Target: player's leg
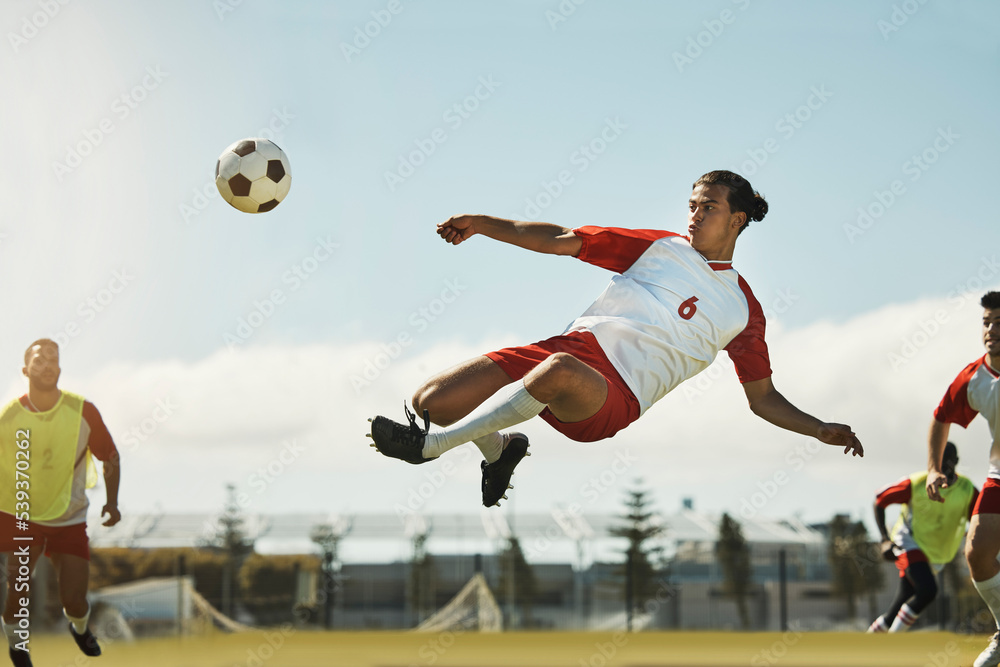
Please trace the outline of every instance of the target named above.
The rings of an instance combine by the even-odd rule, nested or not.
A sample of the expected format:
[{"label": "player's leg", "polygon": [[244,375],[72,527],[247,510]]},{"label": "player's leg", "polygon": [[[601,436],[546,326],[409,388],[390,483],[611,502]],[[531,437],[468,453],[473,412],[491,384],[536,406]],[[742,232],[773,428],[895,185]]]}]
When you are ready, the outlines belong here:
[{"label": "player's leg", "polygon": [[601,373],[568,353],[556,352],[548,357],[520,380],[502,386],[465,416],[452,424],[427,435],[422,452],[425,458],[436,457],[461,444],[525,421],[539,414],[547,407],[556,418],[565,422],[578,422],[593,416],[601,409],[608,394],[607,381]]},{"label": "player's leg", "polygon": [[868,633],[881,633],[888,632],[890,627],[904,603],[912,596],[915,591],[911,583],[902,572],[897,589],[897,593],[892,603],[887,611],[875,619],[868,629]]},{"label": "player's leg", "polygon": [[938,588],[934,572],[928,562],[913,562],[906,568],[905,577],[913,591],[912,595],[902,604],[893,620],[889,630],[892,633],[906,631],[912,626],[920,614],[936,597]]},{"label": "player's leg", "polygon": [[88,627],[91,610],[86,597],[89,586],[89,560],[79,555],[68,553],[49,553],[56,571],[60,598],[65,616],[69,622],[69,629],[80,650],[89,656],[97,656],[101,654],[100,646]]},{"label": "player's leg", "polygon": [[451,368],[429,379],[414,393],[411,403],[418,414],[428,409],[430,421],[440,426],[447,426],[464,417],[503,386],[515,381],[487,356],[479,356]]},{"label": "player's leg", "polygon": [[[974,585],[982,598],[993,614],[995,622],[1000,618],[1000,564],[997,560],[997,556],[1000,552],[1000,513],[980,511],[984,509],[997,509],[993,506],[996,500],[997,486],[991,488],[987,479],[974,511],[967,536],[965,553]],[[992,667],[1000,664],[1000,632],[996,632],[988,646],[974,663],[974,667]]]}]

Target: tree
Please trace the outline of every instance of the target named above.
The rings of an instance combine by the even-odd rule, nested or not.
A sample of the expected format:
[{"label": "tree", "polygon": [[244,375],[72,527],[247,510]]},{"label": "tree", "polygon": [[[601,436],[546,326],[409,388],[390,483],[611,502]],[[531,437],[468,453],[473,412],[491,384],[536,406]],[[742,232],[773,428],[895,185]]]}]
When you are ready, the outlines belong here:
[{"label": "tree", "polygon": [[409,598],[411,609],[417,624],[423,621],[427,614],[435,608],[435,592],[437,580],[437,571],[433,557],[427,553],[426,542],[429,536],[429,531],[415,533],[412,538],[413,546],[413,555],[408,583],[409,587]]},{"label": "tree", "polygon": [[750,559],[750,549],[744,537],[739,523],[724,513],[721,520],[719,531],[719,538],[716,544],[716,554],[723,573],[724,593],[736,602],[742,628],[746,630],[749,626],[749,615],[747,605],[747,597],[752,585],[752,569]]},{"label": "tree", "polygon": [[225,554],[227,558],[222,581],[222,614],[232,617],[237,606],[236,597],[237,590],[236,579],[245,559],[254,552],[254,539],[247,534],[244,525],[244,520],[240,506],[236,498],[236,487],[232,484],[226,484],[227,498],[221,515],[217,518],[214,528],[214,533],[207,541],[206,546],[218,552]]},{"label": "tree", "polygon": [[830,523],[828,549],[828,557],[831,569],[832,591],[835,596],[844,597],[847,607],[848,618],[852,620],[856,617],[856,598],[866,592],[873,593],[884,585],[884,577],[880,560],[871,556],[878,553],[878,545],[870,540],[863,522],[851,522],[846,515],[836,515]]},{"label": "tree", "polygon": [[517,537],[511,536],[505,549],[500,556],[499,602],[506,607],[512,600],[519,606],[524,617],[523,625],[530,628],[533,624],[532,609],[533,603],[538,594],[538,582],[531,565],[527,563]]},{"label": "tree", "polygon": [[650,510],[649,493],[641,488],[642,480],[637,478],[634,489],[627,492],[627,498],[625,502],[626,514],[620,517],[625,523],[610,529],[610,535],[628,540],[628,545],[625,551],[624,573],[625,577],[625,599],[628,631],[631,631],[633,611],[642,607],[643,601],[655,595],[660,572],[659,563],[662,547],[648,546],[649,541],[663,533],[663,527],[654,521],[655,513]]}]

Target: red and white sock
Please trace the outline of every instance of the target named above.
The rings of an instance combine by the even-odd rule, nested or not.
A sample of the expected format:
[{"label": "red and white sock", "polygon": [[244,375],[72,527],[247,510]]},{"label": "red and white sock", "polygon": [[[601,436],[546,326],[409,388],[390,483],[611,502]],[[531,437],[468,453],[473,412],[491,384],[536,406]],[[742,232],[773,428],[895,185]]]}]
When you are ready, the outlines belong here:
[{"label": "red and white sock", "polygon": [[884,616],[880,616],[875,619],[869,627],[867,631],[869,633],[884,633],[889,630],[889,626],[886,622]]},{"label": "red and white sock", "polygon": [[890,633],[903,632],[908,630],[915,622],[919,614],[912,609],[908,605],[904,603],[892,623],[888,631]]}]

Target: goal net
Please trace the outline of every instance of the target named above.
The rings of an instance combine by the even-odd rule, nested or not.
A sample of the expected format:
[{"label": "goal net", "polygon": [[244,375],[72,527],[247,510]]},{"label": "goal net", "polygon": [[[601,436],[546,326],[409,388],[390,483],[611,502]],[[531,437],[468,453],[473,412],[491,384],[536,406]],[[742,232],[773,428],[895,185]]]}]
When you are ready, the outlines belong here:
[{"label": "goal net", "polygon": [[437,632],[455,630],[489,632],[499,632],[502,628],[502,613],[482,574],[477,572],[466,584],[447,604],[415,628],[418,632]]}]

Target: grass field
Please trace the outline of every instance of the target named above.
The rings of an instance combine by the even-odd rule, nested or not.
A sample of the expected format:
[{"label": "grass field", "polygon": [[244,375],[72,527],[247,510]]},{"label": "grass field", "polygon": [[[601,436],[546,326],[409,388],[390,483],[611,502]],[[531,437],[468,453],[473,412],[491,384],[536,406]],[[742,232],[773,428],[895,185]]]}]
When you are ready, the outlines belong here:
[{"label": "grass field", "polygon": [[737,666],[824,667],[968,667],[988,642],[988,637],[925,632],[889,636],[854,633],[761,633],[669,632],[630,634],[549,632],[486,634],[424,634],[393,632],[315,632],[278,630],[194,638],[154,639],[106,644],[103,657],[91,660],[79,653],[68,635],[45,635],[32,638],[31,647],[35,667],[54,665],[88,667],[324,667],[329,666],[362,667],[636,667],[682,666],[725,667]]}]

